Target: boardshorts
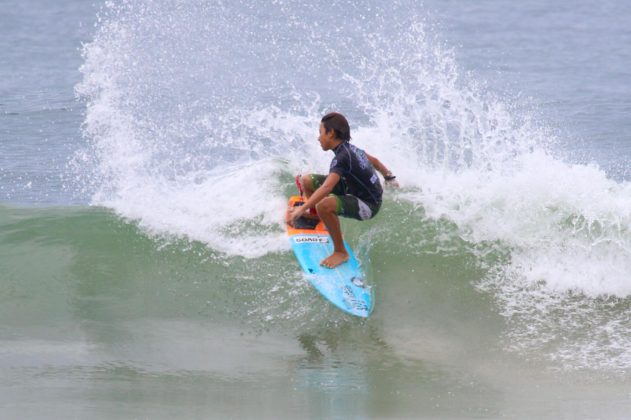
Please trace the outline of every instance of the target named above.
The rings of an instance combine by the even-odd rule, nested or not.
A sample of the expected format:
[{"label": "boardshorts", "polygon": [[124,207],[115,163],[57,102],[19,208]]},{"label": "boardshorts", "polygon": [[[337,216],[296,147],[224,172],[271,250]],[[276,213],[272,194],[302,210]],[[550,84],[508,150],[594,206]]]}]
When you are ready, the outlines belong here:
[{"label": "boardshorts", "polygon": [[[375,204],[365,202],[353,195],[347,194],[346,185],[343,179],[340,179],[330,195],[334,196],[337,202],[336,209],[336,214],[343,217],[356,219],[359,220],[365,220],[370,219],[376,215],[380,209],[381,203]],[[314,191],[322,185],[327,177],[327,175],[311,174],[311,182]]]}]

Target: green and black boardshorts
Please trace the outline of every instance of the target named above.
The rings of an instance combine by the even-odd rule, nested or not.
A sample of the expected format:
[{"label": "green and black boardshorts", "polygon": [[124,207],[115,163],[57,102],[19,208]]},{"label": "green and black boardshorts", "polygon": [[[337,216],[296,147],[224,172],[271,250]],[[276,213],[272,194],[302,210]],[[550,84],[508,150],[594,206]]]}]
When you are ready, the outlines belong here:
[{"label": "green and black boardshorts", "polygon": [[[359,220],[365,220],[370,219],[376,215],[380,209],[381,203],[375,204],[365,202],[353,195],[347,194],[346,186],[344,180],[340,179],[331,193],[337,200],[336,211],[337,215],[348,218],[353,218]],[[327,177],[326,175],[315,174],[311,174],[311,178],[312,186],[314,191],[322,185]]]}]

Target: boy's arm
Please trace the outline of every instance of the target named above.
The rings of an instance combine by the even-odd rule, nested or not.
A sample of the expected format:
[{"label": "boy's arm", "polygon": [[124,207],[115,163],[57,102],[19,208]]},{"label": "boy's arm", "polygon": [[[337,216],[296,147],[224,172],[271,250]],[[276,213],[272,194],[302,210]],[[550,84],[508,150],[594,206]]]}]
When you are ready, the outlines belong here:
[{"label": "boy's arm", "polygon": [[386,185],[391,185],[398,188],[398,182],[394,179],[396,178],[388,168],[378,159],[370,154],[366,153],[368,159],[376,170],[380,172],[383,176],[386,182]]},{"label": "boy's arm", "polygon": [[332,192],[335,186],[340,180],[340,175],[332,171],[327,177],[321,186],[317,189],[313,193],[305,203],[302,207],[306,209],[314,207],[319,202],[325,197]]},{"label": "boy's arm", "polygon": [[319,202],[329,194],[330,194],[341,178],[340,175],[332,171],[327,177],[321,186],[317,189],[313,193],[305,203],[301,206],[293,208],[290,217],[292,221],[300,217],[305,213],[307,209],[314,207]]}]

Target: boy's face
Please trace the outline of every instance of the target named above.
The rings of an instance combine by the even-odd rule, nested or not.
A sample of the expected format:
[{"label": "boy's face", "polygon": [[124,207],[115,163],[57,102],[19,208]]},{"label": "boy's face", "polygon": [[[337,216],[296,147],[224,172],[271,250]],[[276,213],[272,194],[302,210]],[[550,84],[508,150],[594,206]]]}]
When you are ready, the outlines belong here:
[{"label": "boy's face", "polygon": [[336,144],[334,140],[335,140],[335,131],[331,130],[327,133],[323,124],[321,122],[319,129],[319,135],[318,139],[320,143],[321,147],[324,151],[330,150],[334,148]]}]

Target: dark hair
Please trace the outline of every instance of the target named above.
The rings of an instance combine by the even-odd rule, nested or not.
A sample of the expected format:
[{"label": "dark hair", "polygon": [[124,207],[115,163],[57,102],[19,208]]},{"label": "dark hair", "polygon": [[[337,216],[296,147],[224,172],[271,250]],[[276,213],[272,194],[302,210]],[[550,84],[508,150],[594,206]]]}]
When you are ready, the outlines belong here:
[{"label": "dark hair", "polygon": [[350,141],[351,137],[349,124],[346,118],[341,114],[333,112],[326,114],[321,121],[327,133],[333,129],[337,138],[343,141]]}]

